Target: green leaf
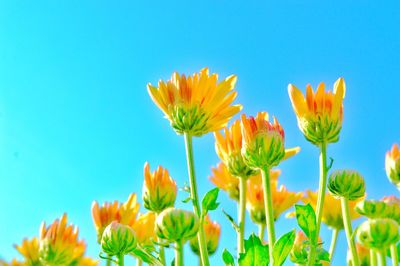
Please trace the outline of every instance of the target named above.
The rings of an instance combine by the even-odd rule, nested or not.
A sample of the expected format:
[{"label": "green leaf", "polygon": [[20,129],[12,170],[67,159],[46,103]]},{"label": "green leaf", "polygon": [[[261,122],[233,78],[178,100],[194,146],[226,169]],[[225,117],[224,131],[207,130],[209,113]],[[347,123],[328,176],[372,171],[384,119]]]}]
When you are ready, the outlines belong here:
[{"label": "green leaf", "polygon": [[296,215],[297,221],[300,227],[304,232],[307,237],[312,241],[317,238],[316,237],[316,216],[314,211],[310,204],[304,205],[300,205],[296,204],[295,207],[296,211]]},{"label": "green leaf", "polygon": [[207,215],[208,211],[215,210],[219,205],[219,203],[217,203],[217,200],[219,192],[219,188],[215,188],[207,192],[202,201],[202,214],[203,216]]},{"label": "green leaf", "polygon": [[222,211],[223,213],[227,218],[230,222],[232,226],[236,232],[239,232],[240,229],[238,225],[235,221],[234,218],[227,213],[223,210]]},{"label": "green leaf", "polygon": [[184,203],[188,203],[192,198],[190,196],[185,199],[181,201]]},{"label": "green leaf", "polygon": [[234,266],[235,264],[233,255],[225,248],[223,251],[222,257],[224,262],[226,266]]},{"label": "green leaf", "polygon": [[320,261],[325,261],[329,262],[330,260],[330,256],[329,252],[322,248],[317,248],[317,259],[318,263]]},{"label": "green leaf", "polygon": [[142,261],[151,265],[162,266],[163,264],[153,255],[144,249],[139,246],[132,252],[134,256],[141,259]]},{"label": "green leaf", "polygon": [[249,239],[244,241],[244,244],[245,252],[240,254],[239,261],[239,266],[248,266],[252,265],[263,266],[267,266],[269,263],[270,258],[269,257],[268,245],[264,245],[262,244],[260,239],[253,233],[249,238]]},{"label": "green leaf", "polygon": [[284,263],[292,248],[294,243],[295,237],[295,230],[293,230],[289,232],[280,237],[276,242],[273,248],[273,258],[274,258],[273,262],[273,266],[280,266]]}]

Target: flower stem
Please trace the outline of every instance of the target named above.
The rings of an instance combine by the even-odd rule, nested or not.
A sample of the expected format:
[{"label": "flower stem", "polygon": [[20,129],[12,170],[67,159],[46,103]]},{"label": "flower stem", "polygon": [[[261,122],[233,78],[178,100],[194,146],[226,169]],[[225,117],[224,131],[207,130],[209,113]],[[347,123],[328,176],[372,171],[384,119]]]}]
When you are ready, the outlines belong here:
[{"label": "flower stem", "polygon": [[323,142],[320,146],[320,155],[319,159],[320,167],[320,174],[318,194],[316,210],[316,219],[317,217],[316,226],[316,230],[315,239],[310,239],[311,243],[308,264],[309,266],[313,266],[315,261],[316,255],[316,250],[318,242],[319,234],[321,225],[323,208],[326,190],[327,182],[327,170],[328,172],[327,165],[327,145]]},{"label": "flower stem", "polygon": [[259,227],[259,237],[261,241],[262,243],[264,239],[265,228],[265,224],[260,224],[258,225]]},{"label": "flower stem", "polygon": [[358,256],[354,240],[352,237],[353,232],[352,229],[350,213],[349,206],[349,202],[347,198],[341,197],[340,199],[341,203],[342,213],[344,226],[347,240],[348,246],[351,252],[352,258],[353,266],[359,266],[359,263]]},{"label": "flower stem", "polygon": [[371,266],[377,266],[377,256],[376,251],[375,251],[372,249],[370,249],[370,256]]},{"label": "flower stem", "polygon": [[[192,137],[189,133],[184,133],[187,162],[188,172],[190,181],[190,185],[191,197],[195,214],[201,219],[201,211],[197,189],[197,185],[196,180],[194,162],[194,157],[193,152]],[[207,250],[205,235],[204,230],[203,223],[201,222],[198,233],[198,237],[199,247],[201,260],[203,266],[210,266]]]},{"label": "flower stem", "polygon": [[244,178],[239,178],[239,187],[240,185],[239,192],[240,190],[239,207],[238,221],[239,223],[239,232],[237,242],[238,240],[237,246],[238,244],[238,256],[239,258],[239,254],[244,252],[244,242],[245,222],[246,201],[247,180]]},{"label": "flower stem", "polygon": [[184,265],[183,256],[183,242],[181,240],[176,242],[175,251],[175,266],[182,266]]},{"label": "flower stem", "polygon": [[397,248],[395,244],[392,244],[390,247],[391,257],[392,261],[392,265],[397,266],[399,265],[399,261]]},{"label": "flower stem", "polygon": [[137,261],[136,266],[142,266],[143,265],[143,261],[139,258],[137,258]]},{"label": "flower stem", "polygon": [[331,263],[332,261],[335,250],[338,236],[339,232],[339,230],[337,229],[333,229],[332,231],[332,235],[330,247],[329,252],[330,256],[329,256],[330,258]]},{"label": "flower stem", "polygon": [[386,256],[384,248],[383,250],[379,250],[378,253],[379,265],[382,266],[386,266]]},{"label": "flower stem", "polygon": [[117,258],[118,266],[124,266],[124,253],[123,255],[122,253],[118,255]]},{"label": "flower stem", "polygon": [[111,266],[111,258],[107,259],[106,260],[106,266]]},{"label": "flower stem", "polygon": [[266,217],[267,229],[268,239],[269,245],[270,265],[273,265],[273,256],[272,250],[273,252],[273,246],[275,242],[275,231],[274,224],[273,209],[272,196],[270,178],[269,172],[269,168],[267,167],[263,169],[261,169],[263,186],[264,188],[264,201]]},{"label": "flower stem", "polygon": [[[165,254],[165,250],[163,246],[161,245],[159,245],[159,258],[162,264],[165,265],[166,265]],[[160,238],[157,238],[157,241],[160,242]],[[158,218],[159,213],[155,214],[157,215]]]}]

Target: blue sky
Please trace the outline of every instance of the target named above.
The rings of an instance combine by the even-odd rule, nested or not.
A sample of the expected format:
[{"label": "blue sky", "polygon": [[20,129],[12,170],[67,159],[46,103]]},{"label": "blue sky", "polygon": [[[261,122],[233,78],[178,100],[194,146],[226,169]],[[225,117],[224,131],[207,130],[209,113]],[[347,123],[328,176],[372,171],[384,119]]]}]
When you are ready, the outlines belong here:
[{"label": "blue sky", "polygon": [[[98,252],[90,211],[91,201],[125,200],[131,192],[141,193],[143,163],[148,160],[154,169],[158,164],[165,166],[181,187],[187,179],[183,137],[177,136],[147,95],[146,83],[168,78],[173,71],[191,73],[207,66],[222,77],[232,74],[238,75],[236,102],[244,105],[243,113],[252,114],[264,110],[276,115],[285,129],[287,146],[301,145],[302,153],[279,166],[283,172],[281,180],[290,190],[316,189],[318,176],[318,150],[304,139],[297,126],[287,93],[287,83],[293,83],[304,90],[307,82],[315,86],[324,80],[329,88],[338,77],[343,76],[347,84],[344,121],[340,142],[329,147],[329,155],[335,159],[334,168],[350,168],[359,170],[365,177],[369,198],[399,193],[387,180],[384,170],[384,155],[393,142],[399,142],[400,123],[398,78],[400,71],[399,1],[388,1],[384,4],[372,1],[245,1],[205,1],[194,3],[179,1],[0,1],[0,210],[0,256],[10,259],[16,254],[12,244],[37,234],[42,220],[50,222],[66,211],[71,221],[80,227],[80,234],[88,241],[88,255],[96,256]],[[197,172],[201,195],[213,187],[207,179],[211,166],[219,162],[214,150],[214,137],[210,134],[194,141]],[[220,265],[223,246],[234,252],[235,233],[218,209],[211,215],[223,225],[221,246],[212,259],[213,265]],[[334,265],[342,265],[346,248],[345,237],[342,232]],[[278,235],[295,227],[295,221],[282,218],[277,224]],[[235,216],[235,205],[222,193],[220,197],[222,207]],[[331,233],[323,227],[322,237],[328,247]],[[248,223],[247,235],[257,228]],[[186,262],[194,258],[187,255]]]}]

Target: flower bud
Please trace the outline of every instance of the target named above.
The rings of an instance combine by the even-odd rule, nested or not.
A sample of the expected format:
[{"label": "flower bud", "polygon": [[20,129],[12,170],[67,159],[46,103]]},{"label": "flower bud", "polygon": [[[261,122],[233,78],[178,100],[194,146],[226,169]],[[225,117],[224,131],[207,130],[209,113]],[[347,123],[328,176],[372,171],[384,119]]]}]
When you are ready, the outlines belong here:
[{"label": "flower bud", "polygon": [[396,243],[400,238],[399,231],[399,227],[398,223],[391,219],[383,218],[379,218],[375,219],[370,219],[366,221],[361,224],[357,231],[357,236],[360,243],[366,247],[381,250],[390,246],[391,245]]},{"label": "flower bud", "polygon": [[[204,220],[203,225],[205,233],[207,248],[208,254],[210,255],[214,254],[218,247],[221,231],[220,225],[215,221],[211,221],[211,220],[208,215],[207,215]],[[200,255],[198,241],[197,237],[193,237],[195,238],[190,239],[190,245],[191,249],[195,254]]]},{"label": "flower bud", "polygon": [[179,209],[172,208],[168,208],[161,212],[158,216],[156,220],[156,224],[155,228],[157,236],[170,242],[185,241],[193,237],[197,234],[199,227],[199,220],[197,216],[192,212]]},{"label": "flower bud", "polygon": [[356,205],[355,210],[362,215],[372,219],[375,218],[387,218],[385,214],[386,214],[388,207],[386,203],[380,201],[374,200],[365,200],[361,201]]},{"label": "flower bud", "polygon": [[365,192],[365,183],[363,178],[360,173],[356,171],[348,170],[336,170],[330,175],[328,183],[328,189],[330,193],[337,197],[341,197],[345,198],[349,200],[355,200],[360,198],[364,196]]},{"label": "flower bud", "polygon": [[398,223],[400,224],[400,198],[396,198],[398,197],[391,195],[393,196],[387,196],[382,198],[382,201],[387,204],[388,207],[387,216],[386,218],[390,218],[394,220]]},{"label": "flower bud", "polygon": [[126,225],[121,224],[113,220],[105,229],[102,236],[101,243],[101,247],[104,253],[105,253],[109,256],[114,256],[125,255],[131,253],[137,247],[137,242],[135,233],[132,228]]},{"label": "flower bud", "polygon": [[400,190],[400,150],[398,145],[394,143],[391,150],[386,153],[385,164],[386,173],[389,179],[389,181],[396,185],[399,190]]},{"label": "flower bud", "polygon": [[243,138],[242,155],[245,162],[249,167],[256,169],[261,169],[261,168],[277,166],[285,156],[284,139],[284,132],[281,126],[274,117],[274,123],[269,122],[268,114],[265,112],[261,112],[257,114],[256,118],[252,117],[248,118],[243,114],[241,120]]},{"label": "flower bud", "polygon": [[170,176],[167,169],[165,169],[160,166],[152,174],[150,171],[150,166],[146,161],[144,168],[143,199],[145,208],[151,211],[158,213],[165,209],[169,207],[173,207],[176,199],[177,193],[177,188],[176,183]]},{"label": "flower bud", "polygon": [[[356,243],[356,249],[359,261],[359,265],[362,266],[367,266],[371,265],[370,256],[370,250],[367,248],[363,246],[358,243]],[[354,266],[353,263],[351,252],[352,251],[348,250],[347,255],[347,264],[350,266]]]}]

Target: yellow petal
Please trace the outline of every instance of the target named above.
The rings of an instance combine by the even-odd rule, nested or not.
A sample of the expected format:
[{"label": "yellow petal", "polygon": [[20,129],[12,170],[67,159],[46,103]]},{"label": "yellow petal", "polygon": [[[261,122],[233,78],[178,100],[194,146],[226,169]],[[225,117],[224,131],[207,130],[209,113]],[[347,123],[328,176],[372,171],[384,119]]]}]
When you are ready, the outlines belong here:
[{"label": "yellow petal", "polygon": [[301,149],[298,145],[297,147],[286,149],[285,150],[285,155],[283,159],[284,160],[285,160],[295,155],[300,152]]},{"label": "yellow petal", "polygon": [[304,97],[300,90],[293,85],[289,83],[288,87],[288,91],[290,99],[291,99],[292,105],[297,116],[299,117],[303,117],[308,111],[307,105]]}]

